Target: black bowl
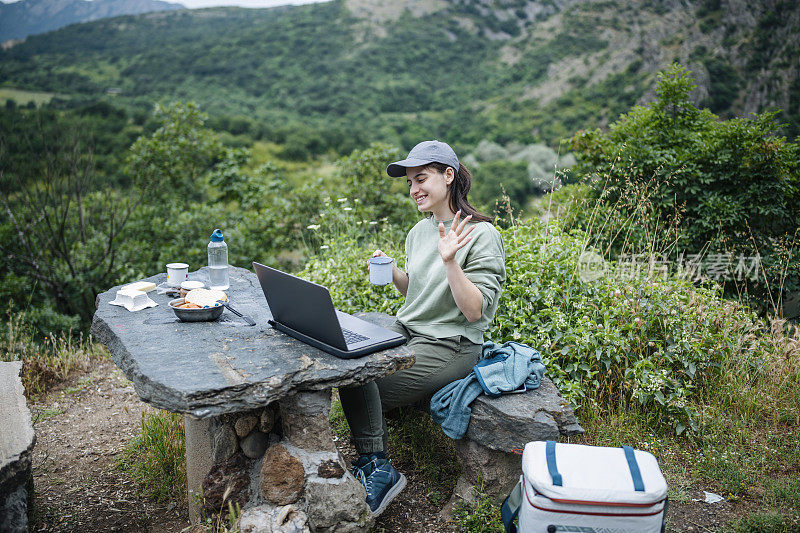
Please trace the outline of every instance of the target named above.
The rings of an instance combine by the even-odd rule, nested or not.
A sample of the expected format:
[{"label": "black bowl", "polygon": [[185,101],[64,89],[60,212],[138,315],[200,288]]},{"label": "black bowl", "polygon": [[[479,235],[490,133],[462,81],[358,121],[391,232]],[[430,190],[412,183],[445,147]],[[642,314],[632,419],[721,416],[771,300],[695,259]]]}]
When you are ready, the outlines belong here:
[{"label": "black bowl", "polygon": [[190,322],[211,321],[217,320],[222,314],[224,310],[224,306],[219,303],[213,307],[199,308],[195,309],[177,308],[176,306],[185,303],[185,298],[179,298],[170,301],[169,304],[176,316],[182,321]]}]

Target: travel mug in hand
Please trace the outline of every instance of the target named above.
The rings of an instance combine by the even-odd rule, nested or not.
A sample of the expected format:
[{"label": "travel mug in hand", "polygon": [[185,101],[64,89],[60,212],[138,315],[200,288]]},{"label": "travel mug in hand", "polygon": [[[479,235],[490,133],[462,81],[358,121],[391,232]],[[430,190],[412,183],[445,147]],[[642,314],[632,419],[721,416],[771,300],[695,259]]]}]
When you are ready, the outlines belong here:
[{"label": "travel mug in hand", "polygon": [[369,264],[370,282],[375,285],[387,285],[392,283],[393,258],[382,256],[378,256],[369,258]]}]

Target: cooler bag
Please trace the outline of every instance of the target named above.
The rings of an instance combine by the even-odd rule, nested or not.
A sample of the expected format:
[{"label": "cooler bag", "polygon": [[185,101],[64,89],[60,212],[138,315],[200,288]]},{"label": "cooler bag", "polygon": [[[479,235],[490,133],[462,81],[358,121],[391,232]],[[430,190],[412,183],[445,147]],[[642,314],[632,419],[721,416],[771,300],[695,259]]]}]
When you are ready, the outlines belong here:
[{"label": "cooler bag", "polygon": [[545,533],[568,532],[595,533],[663,533],[667,504],[667,485],[653,454],[625,446],[617,448],[537,441],[526,444],[522,458],[522,474],[520,482],[503,504],[502,513],[507,532],[514,532],[513,520],[518,511],[520,533]]}]

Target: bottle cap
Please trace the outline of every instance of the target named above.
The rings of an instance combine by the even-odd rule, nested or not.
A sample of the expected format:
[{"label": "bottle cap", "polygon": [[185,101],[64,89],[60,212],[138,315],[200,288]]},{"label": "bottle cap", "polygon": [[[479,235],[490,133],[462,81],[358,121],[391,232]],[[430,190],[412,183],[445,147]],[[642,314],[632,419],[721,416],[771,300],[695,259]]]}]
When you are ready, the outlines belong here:
[{"label": "bottle cap", "polygon": [[223,235],[220,229],[215,229],[212,234],[210,238],[211,242],[222,242],[224,239]]}]

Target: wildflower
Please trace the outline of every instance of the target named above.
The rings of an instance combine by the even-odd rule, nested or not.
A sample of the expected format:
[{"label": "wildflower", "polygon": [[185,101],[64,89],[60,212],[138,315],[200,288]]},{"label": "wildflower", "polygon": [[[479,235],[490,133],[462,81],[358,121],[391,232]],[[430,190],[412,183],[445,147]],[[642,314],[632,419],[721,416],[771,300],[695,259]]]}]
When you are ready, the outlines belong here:
[{"label": "wildflower", "polygon": [[323,245],[319,248],[322,250],[330,249],[329,248],[329,246],[327,245]]},{"label": "wildflower", "polygon": [[370,220],[369,225],[375,225],[378,223],[375,221],[371,221]]},{"label": "wildflower", "polygon": [[340,203],[342,203],[347,202],[347,198],[339,198],[336,200]]},{"label": "wildflower", "polygon": [[343,210],[346,211],[351,211],[352,209],[352,207],[344,207]]},{"label": "wildflower", "polygon": [[616,297],[620,297],[621,295],[621,291],[618,289],[614,291],[614,296]]},{"label": "wildflower", "polygon": [[307,229],[313,230],[316,230],[320,228],[320,225],[314,224],[310,225],[309,226],[308,224]]}]

